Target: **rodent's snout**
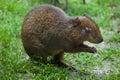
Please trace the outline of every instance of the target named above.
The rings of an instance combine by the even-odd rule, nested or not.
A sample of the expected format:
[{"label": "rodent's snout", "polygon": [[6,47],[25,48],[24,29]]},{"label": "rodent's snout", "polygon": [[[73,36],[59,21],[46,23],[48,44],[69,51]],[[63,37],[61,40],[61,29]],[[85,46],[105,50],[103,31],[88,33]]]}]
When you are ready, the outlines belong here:
[{"label": "rodent's snout", "polygon": [[103,42],[103,38],[96,38],[97,42],[99,43]]}]

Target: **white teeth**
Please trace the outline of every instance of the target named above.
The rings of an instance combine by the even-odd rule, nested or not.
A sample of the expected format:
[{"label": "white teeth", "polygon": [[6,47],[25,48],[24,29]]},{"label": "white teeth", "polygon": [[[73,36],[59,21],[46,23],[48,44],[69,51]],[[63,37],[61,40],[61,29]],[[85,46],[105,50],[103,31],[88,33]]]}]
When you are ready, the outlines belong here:
[{"label": "white teeth", "polygon": [[93,44],[87,41],[84,41],[83,44],[88,45],[91,47],[95,47],[95,44]]}]

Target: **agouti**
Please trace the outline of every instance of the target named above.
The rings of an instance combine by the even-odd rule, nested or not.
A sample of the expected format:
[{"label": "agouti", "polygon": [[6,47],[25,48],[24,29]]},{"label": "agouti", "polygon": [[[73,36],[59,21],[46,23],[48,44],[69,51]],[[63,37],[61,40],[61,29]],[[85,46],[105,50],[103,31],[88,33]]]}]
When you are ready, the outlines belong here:
[{"label": "agouti", "polygon": [[94,47],[90,47],[86,45],[83,44],[84,41],[88,41],[92,43],[99,43],[103,41],[103,39],[101,33],[97,24],[89,17],[85,15],[81,16],[77,16],[73,17],[74,16],[68,16],[64,11],[57,7],[50,5],[41,5],[31,10],[25,17],[22,27],[21,33],[23,45],[26,52],[31,58],[37,58],[41,57],[43,62],[46,63],[47,63],[47,57],[49,56],[53,56],[56,63],[64,66],[67,67],[70,65],[61,60],[65,52],[73,53],[78,52],[88,52],[93,53],[97,51]]}]

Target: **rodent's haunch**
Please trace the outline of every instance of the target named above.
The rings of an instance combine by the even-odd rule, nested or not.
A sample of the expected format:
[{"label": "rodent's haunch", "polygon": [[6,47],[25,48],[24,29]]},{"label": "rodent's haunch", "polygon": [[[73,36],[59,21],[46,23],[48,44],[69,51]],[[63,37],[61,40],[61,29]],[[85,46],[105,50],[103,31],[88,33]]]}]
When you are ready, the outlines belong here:
[{"label": "rodent's haunch", "polygon": [[62,64],[67,67],[68,66],[69,66],[68,64],[62,61],[62,58],[65,52],[73,53],[74,52],[89,52],[93,53],[96,52],[96,49],[92,47],[88,47],[88,46],[83,44],[84,41],[88,41],[94,43],[99,43],[103,41],[103,39],[100,31],[98,26],[92,19],[85,15],[81,16],[68,16],[64,11],[59,8],[49,5],[42,5],[33,9],[26,15],[22,26],[21,35],[24,48],[27,54],[32,58],[37,58],[41,57],[44,63],[45,62],[46,64],[47,60],[47,57],[50,56],[54,56],[56,63],[61,64]]}]

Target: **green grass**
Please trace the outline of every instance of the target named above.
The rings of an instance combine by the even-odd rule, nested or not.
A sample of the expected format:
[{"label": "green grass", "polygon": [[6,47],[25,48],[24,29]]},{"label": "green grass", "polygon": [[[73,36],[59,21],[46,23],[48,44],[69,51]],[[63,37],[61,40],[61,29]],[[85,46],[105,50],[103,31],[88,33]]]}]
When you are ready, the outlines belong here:
[{"label": "green grass", "polygon": [[0,0],[0,52],[0,80],[86,80],[115,80],[119,80],[120,78],[120,34],[117,33],[117,30],[120,26],[119,22],[120,20],[120,11],[119,13],[120,7],[120,1],[118,0],[91,0],[84,5],[81,0],[70,0],[69,3],[69,9],[65,12],[69,15],[74,16],[84,15],[82,14],[86,13],[96,21],[100,27],[102,34],[104,38],[104,43],[99,44],[95,45],[98,49],[98,53],[94,54],[87,53],[83,53],[67,54],[64,56],[64,60],[69,63],[73,66],[77,68],[79,72],[72,72],[67,69],[58,67],[56,65],[47,63],[46,65],[40,62],[38,63],[35,62],[30,60],[24,50],[22,44],[20,35],[21,31],[21,28],[24,17],[29,10],[35,6],[39,5],[41,2],[42,4],[41,0],[9,0]]}]

